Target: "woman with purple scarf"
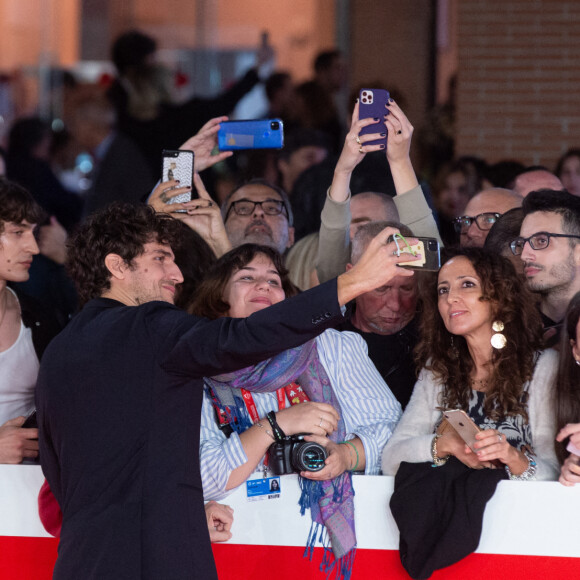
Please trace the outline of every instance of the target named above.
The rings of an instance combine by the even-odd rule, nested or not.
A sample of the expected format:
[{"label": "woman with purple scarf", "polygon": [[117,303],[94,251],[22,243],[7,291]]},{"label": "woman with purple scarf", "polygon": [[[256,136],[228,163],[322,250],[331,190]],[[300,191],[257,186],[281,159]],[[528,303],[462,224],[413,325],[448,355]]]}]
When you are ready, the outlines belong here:
[{"label": "woman with purple scarf", "polygon": [[[249,479],[264,476],[268,469],[266,455],[278,426],[287,436],[308,433],[306,439],[324,447],[328,455],[321,471],[300,471],[301,511],[311,509],[312,527],[307,546],[314,547],[317,538],[322,538],[326,549],[321,568],[339,578],[350,578],[356,545],[351,472],[379,474],[381,452],[401,416],[401,407],[368,357],[364,339],[353,333],[328,330],[316,339],[255,366],[222,376],[207,379],[201,425],[200,458],[204,495],[207,500],[222,498]],[[210,318],[223,316],[246,317],[295,293],[277,252],[267,247],[247,243],[225,254],[210,271],[198,291],[189,312]]]}]

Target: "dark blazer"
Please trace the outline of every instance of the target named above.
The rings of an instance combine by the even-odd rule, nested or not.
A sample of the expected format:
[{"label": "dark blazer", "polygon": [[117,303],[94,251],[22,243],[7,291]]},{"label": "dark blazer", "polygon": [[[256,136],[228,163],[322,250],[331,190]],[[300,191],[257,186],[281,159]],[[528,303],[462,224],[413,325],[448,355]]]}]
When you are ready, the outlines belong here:
[{"label": "dark blazer", "polygon": [[193,317],[167,303],[156,301],[132,308],[105,298],[91,300],[48,347],[41,365],[37,390],[37,405],[40,434],[40,453],[43,471],[63,512],[63,523],[54,579],[174,580],[213,579],[216,575],[207,529],[199,467],[199,433],[203,386],[202,377],[242,368],[311,339],[342,318],[337,301],[335,280],[243,319],[224,318],[213,321]]}]

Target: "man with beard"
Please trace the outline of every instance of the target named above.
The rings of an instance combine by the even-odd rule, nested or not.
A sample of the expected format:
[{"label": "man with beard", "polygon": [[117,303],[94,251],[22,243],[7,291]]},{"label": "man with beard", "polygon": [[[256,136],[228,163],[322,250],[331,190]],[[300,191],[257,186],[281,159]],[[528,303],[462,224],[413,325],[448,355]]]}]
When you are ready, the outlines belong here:
[{"label": "man with beard", "polygon": [[285,192],[276,186],[264,180],[253,180],[234,190],[225,201],[222,207],[222,214],[227,235],[233,247],[248,243],[262,244],[272,247],[282,254],[294,244],[293,216],[289,200]]},{"label": "man with beard", "polygon": [[532,191],[524,200],[523,205],[524,218],[520,232],[520,237],[513,241],[511,246],[514,254],[519,255],[524,264],[524,272],[530,289],[540,296],[539,307],[545,330],[556,329],[544,334],[550,345],[555,344],[568,305],[571,299],[580,289],[580,199],[564,191],[548,190]]}]

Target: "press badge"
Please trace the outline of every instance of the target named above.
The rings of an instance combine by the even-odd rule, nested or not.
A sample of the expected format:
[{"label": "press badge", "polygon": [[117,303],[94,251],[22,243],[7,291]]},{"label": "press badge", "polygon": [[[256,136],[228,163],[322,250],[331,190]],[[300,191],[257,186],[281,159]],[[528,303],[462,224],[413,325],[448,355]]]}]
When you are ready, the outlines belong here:
[{"label": "press badge", "polygon": [[275,499],[280,498],[281,493],[280,476],[263,478],[247,480],[246,484],[247,497],[248,501],[257,501],[269,499]]}]

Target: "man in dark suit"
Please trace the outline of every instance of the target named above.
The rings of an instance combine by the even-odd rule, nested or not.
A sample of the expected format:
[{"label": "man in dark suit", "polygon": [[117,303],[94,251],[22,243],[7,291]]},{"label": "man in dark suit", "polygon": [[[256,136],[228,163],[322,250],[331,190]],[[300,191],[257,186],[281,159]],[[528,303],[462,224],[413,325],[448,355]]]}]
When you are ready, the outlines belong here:
[{"label": "man in dark suit", "polygon": [[117,204],[92,216],[76,235],[69,248],[70,271],[85,307],[50,345],[42,361],[37,389],[40,453],[44,473],[64,515],[54,579],[192,580],[216,578],[204,509],[199,464],[199,433],[203,378],[247,366],[309,340],[342,318],[341,306],[361,293],[382,285],[399,272],[413,273],[398,268],[394,244],[385,244],[391,229],[381,233],[352,270],[321,286],[243,319],[222,318],[211,322],[188,315],[173,305],[175,290],[184,278],[174,261],[172,247],[178,234],[174,220],[148,208]]},{"label": "man in dark suit", "polygon": [[[83,149],[92,155],[93,169],[90,175],[90,186],[87,191],[84,212],[85,216],[115,201],[138,202],[150,192],[156,182],[143,156],[133,141],[115,130],[116,116],[112,106],[104,97],[89,94],[78,97],[74,111],[71,116],[70,129],[74,138]],[[161,170],[161,146],[158,150],[158,175]]]}]

